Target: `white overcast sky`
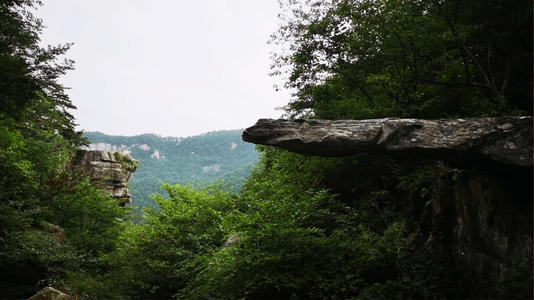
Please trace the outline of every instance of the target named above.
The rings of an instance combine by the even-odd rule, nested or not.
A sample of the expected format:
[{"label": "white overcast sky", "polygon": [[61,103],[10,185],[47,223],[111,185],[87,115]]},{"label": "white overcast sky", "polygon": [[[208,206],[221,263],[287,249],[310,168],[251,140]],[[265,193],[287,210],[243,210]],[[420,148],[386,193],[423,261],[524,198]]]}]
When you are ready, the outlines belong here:
[{"label": "white overcast sky", "polygon": [[36,12],[46,26],[42,36],[42,44],[74,43],[66,58],[75,60],[75,69],[62,78],[61,82],[72,89],[68,91],[73,104],[78,108],[74,113],[80,130],[100,132],[117,135],[130,135],[153,133],[168,136],[186,137],[216,130],[240,129],[251,126],[260,118],[279,118],[282,112],[275,109],[288,103],[290,93],[286,91],[276,92],[273,87],[277,79],[269,76],[270,53],[276,49],[266,43],[270,34],[276,30],[278,23],[278,5],[276,0],[47,0]]}]

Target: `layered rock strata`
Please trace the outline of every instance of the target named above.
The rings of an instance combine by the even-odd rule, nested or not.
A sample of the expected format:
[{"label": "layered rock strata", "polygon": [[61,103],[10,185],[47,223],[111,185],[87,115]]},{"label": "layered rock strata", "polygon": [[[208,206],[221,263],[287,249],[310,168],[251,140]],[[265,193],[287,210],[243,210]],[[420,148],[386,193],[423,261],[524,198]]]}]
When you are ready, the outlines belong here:
[{"label": "layered rock strata", "polygon": [[260,119],[255,125],[243,131],[243,140],[251,143],[275,146],[299,153],[323,156],[348,156],[362,152],[373,153],[379,152],[400,157],[434,159],[460,164],[469,164],[477,161],[498,163],[523,167],[531,167],[533,163],[532,140],[532,117],[498,117],[494,118],[473,118],[446,120],[430,120],[393,118],[362,120],[284,120]]},{"label": "layered rock strata", "polygon": [[99,187],[103,190],[109,192],[112,197],[121,199],[121,205],[131,204],[132,196],[128,188],[128,182],[133,172],[137,169],[139,162],[126,153],[118,151],[107,151],[83,149],[79,149],[76,158],[76,165],[89,175],[92,181],[96,182]]}]

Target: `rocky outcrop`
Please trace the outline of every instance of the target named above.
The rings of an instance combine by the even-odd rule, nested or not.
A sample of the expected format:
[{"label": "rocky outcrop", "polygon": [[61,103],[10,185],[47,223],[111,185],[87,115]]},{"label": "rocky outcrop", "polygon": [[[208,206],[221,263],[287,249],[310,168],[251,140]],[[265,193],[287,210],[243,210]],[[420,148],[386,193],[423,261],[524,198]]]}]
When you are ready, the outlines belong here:
[{"label": "rocky outcrop", "polygon": [[[326,120],[277,120],[263,119],[244,131],[243,140],[254,143],[275,146],[299,153],[323,156],[349,156],[341,159],[340,168],[330,180],[343,180],[327,184],[334,187],[334,193],[348,193],[351,199],[357,199],[359,195],[350,194],[367,169],[361,165],[352,165],[350,155],[367,152],[369,160],[401,162],[408,170],[394,170],[398,173],[413,174],[412,184],[425,181],[422,189],[411,187],[407,190],[399,189],[396,178],[383,178],[383,189],[388,183],[387,192],[393,195],[401,214],[406,213],[419,229],[418,257],[426,264],[433,264],[447,275],[438,283],[451,288],[451,294],[467,298],[485,299],[492,298],[532,298],[533,264],[533,144],[532,117],[500,117],[496,118],[472,118],[449,120],[426,120],[393,118],[355,121],[351,120],[330,121]],[[425,166],[440,166],[430,173],[416,172]],[[419,160],[415,165],[405,159]]]},{"label": "rocky outcrop", "polygon": [[89,175],[92,181],[96,182],[101,189],[110,193],[112,197],[121,199],[121,205],[131,204],[132,196],[128,188],[128,182],[133,172],[137,169],[139,162],[131,157],[128,153],[117,151],[107,151],[84,149],[79,149],[76,158],[76,165]]},{"label": "rocky outcrop", "polygon": [[428,208],[426,218],[429,230],[425,247],[441,265],[452,267],[460,273],[457,288],[472,298],[532,298],[533,266],[532,170],[518,170],[505,174],[495,174],[490,172],[471,169],[451,169],[435,178],[435,191]]},{"label": "rocky outcrop", "polygon": [[33,296],[28,299],[29,300],[75,300],[79,299],[78,297],[64,293],[51,287],[47,287],[42,289],[37,293]]},{"label": "rocky outcrop", "polygon": [[230,235],[226,241],[224,242],[223,247],[224,248],[228,248],[233,245],[234,245],[240,241],[238,235],[233,233],[234,234],[230,234]]},{"label": "rocky outcrop", "polygon": [[252,143],[276,146],[295,152],[321,156],[347,156],[362,152],[375,153],[383,153],[400,157],[413,158],[435,159],[462,165],[478,162],[487,163],[491,162],[522,167],[531,167],[533,163],[532,140],[532,117],[498,117],[496,118],[472,118],[448,120],[429,120],[392,118],[365,120],[283,120],[261,119],[255,125],[243,131],[243,140]]}]

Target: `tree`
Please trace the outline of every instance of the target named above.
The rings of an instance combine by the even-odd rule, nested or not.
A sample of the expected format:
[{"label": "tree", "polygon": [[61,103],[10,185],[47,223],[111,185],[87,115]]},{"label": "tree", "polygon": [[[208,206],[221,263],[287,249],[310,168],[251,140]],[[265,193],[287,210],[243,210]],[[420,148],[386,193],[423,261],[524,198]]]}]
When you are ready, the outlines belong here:
[{"label": "tree", "polygon": [[41,20],[36,18],[32,15],[31,10],[42,4],[40,0],[7,0],[0,3],[0,63],[0,106],[2,112],[19,120],[21,112],[29,103],[43,101],[45,98],[52,103],[52,110],[56,111],[65,119],[62,123],[63,128],[59,128],[62,135],[73,137],[73,117],[67,109],[75,109],[65,92],[65,87],[58,83],[58,78],[72,68],[73,61],[66,59],[58,63],[58,57],[66,53],[71,44],[52,46],[41,48],[38,44],[43,25]]},{"label": "tree", "polygon": [[[369,226],[372,219],[362,207],[367,203],[363,199],[355,203],[328,190],[325,179],[344,162],[337,159],[308,157],[273,148],[260,147],[263,155],[253,174],[246,182],[235,204],[235,213],[226,217],[226,228],[236,236],[236,243],[218,251],[208,258],[210,268],[199,274],[191,290],[196,299],[205,296],[216,298],[222,294],[224,298],[267,299],[300,299],[349,298],[358,296],[371,286],[385,284],[387,280],[393,280],[399,271],[396,264],[405,254],[412,240],[403,224],[395,221],[373,228]],[[398,294],[410,288],[406,281],[406,289],[399,289]],[[183,299],[190,295],[181,293]],[[389,274],[383,276],[386,268]],[[390,298],[385,293],[384,298]]]},{"label": "tree", "polygon": [[225,217],[229,214],[232,208],[233,195],[223,191],[220,186],[212,186],[194,189],[190,186],[162,184],[162,189],[167,193],[168,198],[156,193],[153,197],[160,209],[146,207],[142,224],[128,224],[127,228],[119,242],[119,246],[113,257],[114,272],[109,273],[111,279],[107,283],[111,285],[110,290],[122,291],[122,295],[131,297],[135,299],[168,299],[186,288],[195,279],[197,272],[208,268],[207,261],[203,258],[223,245],[224,239],[228,234],[223,225]]},{"label": "tree", "polygon": [[83,283],[79,278],[85,273],[96,279],[104,266],[102,256],[111,250],[114,238],[118,231],[117,218],[123,217],[126,211],[118,208],[118,204],[98,190],[79,174],[71,164],[76,147],[85,141],[75,129],[74,119],[70,112],[74,108],[63,87],[58,81],[59,77],[72,68],[73,61],[59,59],[68,49],[70,44],[41,48],[38,44],[43,25],[41,21],[32,15],[32,10],[42,4],[39,0],[7,0],[0,2],[0,226],[0,264],[3,276],[0,282],[0,298],[28,298],[44,285],[61,282],[63,289],[80,290]]},{"label": "tree", "polygon": [[[108,281],[111,285],[107,290],[120,291],[123,296],[134,298],[223,299],[302,299],[335,297],[348,298],[362,294],[386,297],[393,295],[420,296],[425,294],[405,278],[400,287],[403,271],[399,266],[410,248],[414,235],[409,233],[403,221],[391,219],[391,224],[371,218],[361,206],[366,206],[366,200],[355,206],[323,189],[324,171],[339,168],[339,160],[309,158],[279,150],[264,148],[262,160],[253,174],[247,181],[240,195],[231,195],[214,186],[198,190],[185,186],[163,184],[163,188],[169,196],[154,195],[154,200],[159,204],[160,210],[148,209],[141,224],[130,224],[122,237],[117,250],[112,257],[113,265]],[[394,291],[386,290],[393,287]]]},{"label": "tree", "polygon": [[272,74],[286,74],[286,86],[295,90],[294,97],[285,109],[289,116],[313,116],[319,118],[352,118],[356,119],[388,116],[433,118],[459,115],[466,116],[524,113],[530,114],[532,110],[532,3],[528,1],[454,1],[425,0],[415,1],[389,0],[342,0],[322,1],[306,0],[303,5],[300,1],[279,1],[284,9],[282,25],[272,38],[273,42],[286,48],[275,55]]}]

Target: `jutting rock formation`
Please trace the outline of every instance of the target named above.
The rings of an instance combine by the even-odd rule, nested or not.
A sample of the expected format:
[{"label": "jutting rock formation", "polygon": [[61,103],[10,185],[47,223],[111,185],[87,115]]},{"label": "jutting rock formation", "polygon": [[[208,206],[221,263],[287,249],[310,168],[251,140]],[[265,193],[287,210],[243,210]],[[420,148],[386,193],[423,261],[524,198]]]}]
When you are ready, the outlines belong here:
[{"label": "jutting rock formation", "polygon": [[[350,184],[357,185],[366,167],[351,164],[351,156],[360,153],[366,154],[362,164],[374,159],[416,162],[403,164],[407,169],[411,166],[440,166],[426,178],[428,194],[424,196],[393,187],[389,190],[399,207],[420,229],[420,241],[417,253],[451,274],[450,286],[461,295],[470,298],[532,298],[533,267],[533,126],[532,117],[523,117],[471,118],[448,120],[429,120],[392,118],[368,120],[280,120],[262,119],[242,133],[244,141],[277,147],[304,154],[323,156],[335,156],[347,161],[335,174],[342,182],[334,182],[332,186],[343,184],[342,192],[351,190]],[[353,194],[349,196],[357,201],[359,197]]]},{"label": "jutting rock formation", "polygon": [[530,167],[533,163],[532,140],[532,117],[498,117],[496,118],[473,118],[446,120],[431,120],[391,118],[364,120],[283,120],[261,119],[254,125],[243,132],[243,140],[251,143],[275,146],[299,153],[323,156],[347,156],[363,152],[373,153],[377,152],[405,158],[416,158],[435,159],[453,163],[468,164],[478,161],[491,162],[523,167]]},{"label": "jutting rock formation", "polygon": [[139,162],[126,153],[118,151],[108,151],[84,149],[83,148],[78,150],[76,158],[76,165],[89,175],[92,181],[96,182],[99,187],[103,190],[109,192],[112,197],[120,199],[121,205],[125,205],[131,203],[132,197],[128,187],[128,182],[133,172],[137,169]]}]

